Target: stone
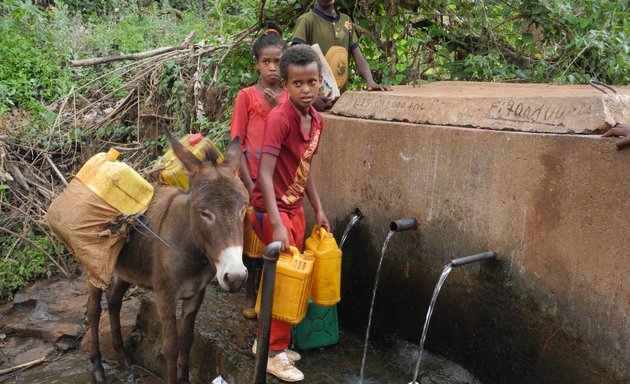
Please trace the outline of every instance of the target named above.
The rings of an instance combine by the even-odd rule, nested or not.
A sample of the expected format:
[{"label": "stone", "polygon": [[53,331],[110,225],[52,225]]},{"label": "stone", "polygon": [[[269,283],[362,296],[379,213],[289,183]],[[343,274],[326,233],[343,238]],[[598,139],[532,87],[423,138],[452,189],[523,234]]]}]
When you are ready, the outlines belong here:
[{"label": "stone", "polygon": [[15,294],[13,302],[4,305],[0,310],[3,321],[0,325],[0,332],[20,336],[35,336],[53,343],[64,337],[77,339],[81,337],[85,330],[84,322],[87,299],[87,291],[84,279],[45,279],[38,281]]},{"label": "stone", "polygon": [[600,87],[609,93],[604,93],[589,85],[520,84],[450,81],[424,84],[419,86],[398,86],[389,92],[377,92],[353,91],[345,92],[330,111],[336,115],[369,119],[406,122],[425,124],[544,133],[569,133],[586,134],[601,133],[620,122],[630,122],[630,86],[615,86],[613,91]]},{"label": "stone", "polygon": [[[136,344],[134,337],[134,331],[136,327],[136,323],[140,308],[140,301],[137,296],[123,302],[121,310],[121,329],[125,346],[131,355]],[[101,315],[99,330],[100,349],[103,357],[112,360],[116,360],[116,353],[112,345],[110,321],[109,316],[107,311],[103,311]],[[80,349],[88,352],[91,344],[91,334],[88,329],[80,345]]]}]

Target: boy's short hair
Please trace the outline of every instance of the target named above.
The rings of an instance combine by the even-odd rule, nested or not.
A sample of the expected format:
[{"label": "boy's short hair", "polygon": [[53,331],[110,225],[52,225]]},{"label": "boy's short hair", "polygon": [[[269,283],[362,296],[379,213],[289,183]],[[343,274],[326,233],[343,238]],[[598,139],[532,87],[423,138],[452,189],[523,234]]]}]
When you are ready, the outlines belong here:
[{"label": "boy's short hair", "polygon": [[319,74],[321,74],[322,66],[318,55],[311,47],[307,45],[300,44],[291,46],[284,51],[280,59],[280,75],[283,80],[288,80],[287,67],[291,64],[299,66],[306,66],[314,62],[317,64]]}]

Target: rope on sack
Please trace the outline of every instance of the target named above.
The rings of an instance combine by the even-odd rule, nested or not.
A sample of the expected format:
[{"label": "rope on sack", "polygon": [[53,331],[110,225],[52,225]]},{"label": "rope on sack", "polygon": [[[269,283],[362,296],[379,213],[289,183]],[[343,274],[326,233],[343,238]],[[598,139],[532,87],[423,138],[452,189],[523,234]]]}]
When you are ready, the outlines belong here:
[{"label": "rope on sack", "polygon": [[[149,228],[144,222],[147,217],[141,214],[136,216],[132,228],[136,230],[140,234],[144,236],[153,236],[159,240],[167,246],[171,251],[176,252],[174,248],[169,245],[166,241]],[[140,227],[145,229],[150,233],[143,232]]]}]

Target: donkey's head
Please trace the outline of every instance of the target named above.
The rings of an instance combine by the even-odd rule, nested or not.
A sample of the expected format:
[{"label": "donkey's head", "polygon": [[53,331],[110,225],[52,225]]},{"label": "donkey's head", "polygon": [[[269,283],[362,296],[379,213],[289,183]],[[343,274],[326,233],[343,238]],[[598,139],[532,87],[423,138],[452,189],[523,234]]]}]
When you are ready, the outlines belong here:
[{"label": "donkey's head", "polygon": [[167,129],[163,127],[164,132],[175,154],[185,167],[190,179],[190,201],[188,217],[193,242],[198,250],[204,253],[209,262],[215,266],[217,280],[223,289],[234,292],[240,289],[247,277],[247,271],[242,261],[243,239],[243,221],[248,202],[247,190],[236,174],[241,155],[240,142],[238,137],[233,140],[222,163],[217,165],[218,152],[209,154],[210,161],[201,161],[173,137]]}]

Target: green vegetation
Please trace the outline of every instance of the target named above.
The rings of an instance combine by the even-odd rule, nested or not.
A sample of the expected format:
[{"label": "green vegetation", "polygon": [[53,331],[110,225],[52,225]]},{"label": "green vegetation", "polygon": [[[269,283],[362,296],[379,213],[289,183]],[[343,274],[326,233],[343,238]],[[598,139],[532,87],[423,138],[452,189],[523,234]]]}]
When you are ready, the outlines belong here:
[{"label": "green vegetation", "polygon": [[630,80],[630,25],[628,21],[630,5],[627,1],[614,2],[598,0],[561,1],[527,0],[510,2],[502,1],[452,1],[433,0],[418,2],[399,1],[387,7],[383,2],[342,2],[350,9],[356,9],[354,19],[372,35],[373,39],[363,39],[361,47],[364,54],[375,66],[380,74],[394,84],[408,83],[417,79],[435,80],[516,81],[584,84],[593,79],[609,84],[627,84]]},{"label": "green vegetation", "polygon": [[[213,136],[221,147],[227,139],[232,102],[238,90],[257,81],[251,55],[251,42],[260,30],[259,21],[274,20],[285,28],[285,37],[289,39],[295,19],[315,2],[308,0],[229,1],[187,0],[56,0],[53,6],[45,1],[5,0],[0,5],[0,151],[3,155],[2,134],[21,147],[15,152],[31,161],[43,161],[27,148],[43,149],[57,160],[76,156],[75,167],[82,149],[91,154],[110,144],[139,142],[147,150],[138,164],[145,166],[163,150],[163,140],[142,113],[169,117],[176,134],[194,131]],[[579,0],[557,0],[484,1],[464,0],[391,1],[337,0],[340,10],[351,15],[361,33],[361,49],[378,81],[394,85],[443,80],[508,81],[580,83],[596,80],[613,85],[630,83],[630,32],[629,1]],[[44,250],[58,256],[60,251],[50,243],[43,228],[16,220],[7,207],[23,205],[15,193],[19,186],[3,178],[3,164],[0,156],[0,265],[0,301],[10,297],[13,291],[30,279],[56,272]],[[192,42],[201,47],[223,47],[212,52],[189,58],[175,57],[158,62],[150,71],[136,62],[120,61],[81,67],[69,66],[70,60],[137,53],[161,47],[180,45],[191,31],[196,32]],[[102,126],[74,125],[77,115],[110,109],[127,97],[129,105],[120,118]],[[197,81],[207,93],[204,114],[199,115],[192,85]],[[350,79],[350,90],[364,86],[355,70]],[[25,212],[30,221],[41,222],[41,209]],[[17,240],[6,229],[32,241]]]},{"label": "green vegetation", "polygon": [[53,252],[53,246],[45,236],[38,236],[30,232],[29,237],[34,244],[28,243],[19,246],[20,240],[6,236],[0,236],[0,244],[2,244],[0,255],[0,303],[10,298],[15,290],[24,285],[32,279],[38,277],[46,276],[50,277],[53,272],[53,266],[42,251],[43,250]]}]

